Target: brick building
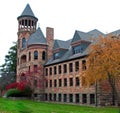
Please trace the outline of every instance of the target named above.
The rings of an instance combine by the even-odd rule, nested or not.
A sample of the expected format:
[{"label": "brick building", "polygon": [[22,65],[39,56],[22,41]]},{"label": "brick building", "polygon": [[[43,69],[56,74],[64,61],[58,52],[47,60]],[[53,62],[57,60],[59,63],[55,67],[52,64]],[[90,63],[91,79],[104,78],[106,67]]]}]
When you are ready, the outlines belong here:
[{"label": "brick building", "polygon": [[[95,29],[91,31],[87,32],[83,32],[76,30],[74,34],[72,39],[66,41],[60,40],[55,40],[54,37],[54,29],[49,27],[46,28],[46,35],[45,37],[40,27],[36,27],[38,19],[34,14],[29,4],[27,4],[21,15],[17,18],[18,20],[18,39],[17,60],[17,81],[20,81],[21,79],[25,79],[24,76],[25,74],[32,75],[32,80],[31,85],[34,89],[34,96],[39,98],[41,100],[51,101],[64,102],[76,103],[83,104],[90,104],[94,105],[96,102],[100,103],[100,99],[98,94],[96,97],[96,87],[94,86],[88,88],[84,88],[82,84],[85,80],[79,76],[80,73],[86,69],[86,57],[88,54],[88,49],[90,45],[92,42],[91,37],[97,38],[100,35],[105,35],[105,34]],[[111,33],[115,34],[115,35],[120,33],[120,31],[119,30]]]}]

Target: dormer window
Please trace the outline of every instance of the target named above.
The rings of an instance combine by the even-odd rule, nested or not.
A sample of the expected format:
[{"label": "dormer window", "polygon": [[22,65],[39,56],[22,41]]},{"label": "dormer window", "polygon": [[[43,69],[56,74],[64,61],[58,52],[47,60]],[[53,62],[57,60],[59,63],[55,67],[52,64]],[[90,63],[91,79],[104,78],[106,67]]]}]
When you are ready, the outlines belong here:
[{"label": "dormer window", "polygon": [[56,53],[54,53],[54,59],[56,59],[60,58],[60,53],[58,52]]},{"label": "dormer window", "polygon": [[73,48],[73,54],[82,53],[83,52],[83,48],[79,45],[74,47]]}]

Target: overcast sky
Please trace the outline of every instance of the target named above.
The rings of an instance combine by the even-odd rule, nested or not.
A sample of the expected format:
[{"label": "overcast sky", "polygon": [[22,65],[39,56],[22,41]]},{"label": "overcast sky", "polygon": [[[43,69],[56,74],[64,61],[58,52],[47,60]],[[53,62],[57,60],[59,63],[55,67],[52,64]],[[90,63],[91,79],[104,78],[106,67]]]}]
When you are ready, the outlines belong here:
[{"label": "overcast sky", "polygon": [[17,17],[20,16],[26,5],[28,2],[31,7],[35,15],[39,20],[38,22],[45,36],[45,33],[46,27],[50,27],[54,28],[55,35],[55,39],[59,39],[64,40],[70,39],[73,37],[75,30],[79,30],[82,31],[87,32],[94,29],[97,29],[104,33],[107,33],[120,29],[120,0],[2,0],[0,4],[0,55],[0,65],[4,63],[4,59],[6,54],[7,54],[9,49],[13,44],[13,42],[17,41],[17,34],[18,26]]}]

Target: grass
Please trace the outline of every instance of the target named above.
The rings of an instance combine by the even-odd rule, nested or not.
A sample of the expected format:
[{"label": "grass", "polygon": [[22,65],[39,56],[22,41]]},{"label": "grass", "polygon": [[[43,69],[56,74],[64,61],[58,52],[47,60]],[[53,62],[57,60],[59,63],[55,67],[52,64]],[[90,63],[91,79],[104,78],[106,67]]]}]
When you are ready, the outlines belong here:
[{"label": "grass", "polygon": [[99,107],[98,108],[94,107],[81,106],[77,105],[60,104],[53,103],[43,102],[38,102],[30,100],[11,100],[3,98],[0,98],[0,113],[119,113],[118,110],[118,108]]}]

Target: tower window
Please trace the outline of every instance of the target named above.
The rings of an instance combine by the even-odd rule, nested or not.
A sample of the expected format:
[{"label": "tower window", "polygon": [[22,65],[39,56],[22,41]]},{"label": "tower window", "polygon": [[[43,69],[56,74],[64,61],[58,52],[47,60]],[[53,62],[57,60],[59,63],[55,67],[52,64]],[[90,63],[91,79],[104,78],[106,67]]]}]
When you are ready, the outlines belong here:
[{"label": "tower window", "polygon": [[31,52],[29,52],[29,61],[31,61]]},{"label": "tower window", "polygon": [[25,48],[26,46],[26,39],[24,38],[22,38],[22,48]]},{"label": "tower window", "polygon": [[34,60],[38,59],[38,51],[34,51]]},{"label": "tower window", "polygon": [[42,53],[42,60],[45,60],[46,58],[46,54],[44,50]]}]

